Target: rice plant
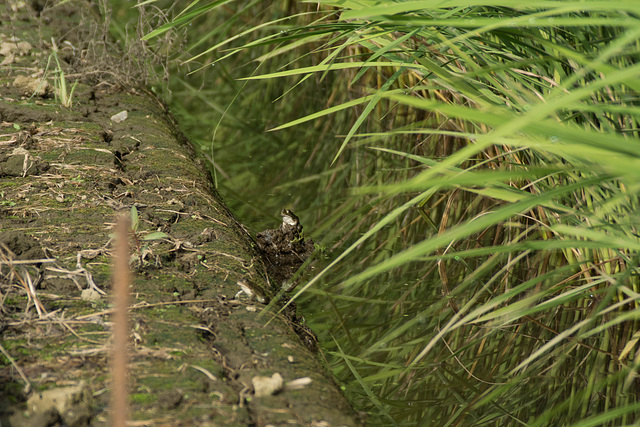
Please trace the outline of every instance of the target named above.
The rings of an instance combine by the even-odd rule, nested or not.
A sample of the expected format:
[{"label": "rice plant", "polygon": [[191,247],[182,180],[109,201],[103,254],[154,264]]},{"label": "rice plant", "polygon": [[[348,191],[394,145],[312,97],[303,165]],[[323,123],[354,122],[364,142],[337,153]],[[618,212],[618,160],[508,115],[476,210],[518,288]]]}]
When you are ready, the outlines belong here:
[{"label": "rice plant", "polygon": [[[313,311],[309,320],[324,339],[332,368],[356,406],[368,410],[371,425],[618,425],[639,422],[638,273],[638,201],[640,162],[638,91],[640,87],[640,4],[626,1],[533,1],[517,5],[510,1],[434,1],[385,2],[340,0],[307,5],[286,4],[264,8],[260,2],[214,2],[189,9],[148,37],[222,13],[224,24],[199,38],[192,33],[193,50],[186,62],[192,70],[216,75],[218,85],[184,93],[207,101],[218,112],[212,145],[202,137],[203,146],[229,196],[252,184],[276,200],[251,201],[254,207],[281,203],[287,193],[302,211],[329,258],[294,296]],[[267,168],[268,180],[244,170]],[[234,172],[227,170],[229,160],[240,162]],[[220,104],[205,93],[214,88]],[[212,33],[225,36],[208,45]],[[228,16],[224,7],[236,7]]]}]

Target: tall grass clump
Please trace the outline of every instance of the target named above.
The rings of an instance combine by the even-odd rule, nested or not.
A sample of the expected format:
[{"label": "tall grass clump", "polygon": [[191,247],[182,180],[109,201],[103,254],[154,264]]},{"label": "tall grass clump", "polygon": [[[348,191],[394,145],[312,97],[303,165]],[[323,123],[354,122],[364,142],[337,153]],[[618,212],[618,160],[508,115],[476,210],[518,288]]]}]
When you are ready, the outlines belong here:
[{"label": "tall grass clump", "polygon": [[[327,259],[316,262],[316,272],[294,296],[314,310],[309,318],[325,342],[325,353],[354,404],[368,411],[370,424],[457,426],[476,425],[622,425],[640,421],[638,272],[640,157],[638,93],[640,89],[640,3],[625,1],[422,1],[390,2],[340,0],[318,2],[318,9],[286,3],[288,16],[270,15],[255,2],[214,2],[192,7],[148,37],[235,8],[224,37],[208,45],[204,36],[196,41],[186,65],[222,69],[216,78],[232,86],[211,128],[221,132],[205,150],[231,195],[255,181],[265,196],[253,206],[283,202],[285,192],[300,207]],[[232,177],[221,158],[240,161],[239,169],[264,166],[270,179]]]}]

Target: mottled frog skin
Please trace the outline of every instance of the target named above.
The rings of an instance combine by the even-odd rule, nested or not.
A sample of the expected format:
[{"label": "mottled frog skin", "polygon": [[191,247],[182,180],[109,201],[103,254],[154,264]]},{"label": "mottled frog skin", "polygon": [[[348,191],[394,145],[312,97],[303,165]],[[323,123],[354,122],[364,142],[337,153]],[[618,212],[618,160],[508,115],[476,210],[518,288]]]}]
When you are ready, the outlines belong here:
[{"label": "mottled frog skin", "polygon": [[312,239],[305,239],[301,234],[303,228],[297,216],[290,209],[284,209],[281,211],[282,223],[279,228],[266,230],[256,234],[257,245],[265,259],[269,275],[280,285],[291,277],[314,250],[314,245]]}]

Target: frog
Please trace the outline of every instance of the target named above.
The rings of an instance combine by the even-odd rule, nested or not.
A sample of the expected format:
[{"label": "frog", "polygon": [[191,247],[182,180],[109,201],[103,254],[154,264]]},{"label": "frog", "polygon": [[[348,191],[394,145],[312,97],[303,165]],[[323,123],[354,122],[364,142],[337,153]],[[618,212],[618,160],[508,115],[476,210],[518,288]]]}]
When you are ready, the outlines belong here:
[{"label": "frog", "polygon": [[[283,208],[280,213],[282,222],[278,228],[265,230],[256,234],[256,239],[257,247],[265,262],[268,274],[273,278],[275,283],[282,286],[297,270],[311,254],[314,250],[314,244],[311,238],[306,238],[302,233],[303,227],[298,217],[291,209]],[[294,289],[289,284],[290,290]]]},{"label": "frog", "polygon": [[286,232],[288,231],[300,233],[302,232],[303,228],[298,217],[289,209],[283,208],[280,214],[282,216],[282,220],[281,229]]}]

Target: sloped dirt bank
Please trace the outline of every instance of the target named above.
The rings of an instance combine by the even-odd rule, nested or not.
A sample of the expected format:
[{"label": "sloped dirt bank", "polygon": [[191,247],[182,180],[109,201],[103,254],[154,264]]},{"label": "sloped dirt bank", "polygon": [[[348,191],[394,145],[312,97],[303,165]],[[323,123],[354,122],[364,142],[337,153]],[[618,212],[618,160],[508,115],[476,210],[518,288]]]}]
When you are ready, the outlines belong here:
[{"label": "sloped dirt bank", "polygon": [[[160,103],[142,89],[124,89],[107,79],[95,81],[82,75],[82,61],[87,61],[87,26],[97,25],[79,12],[89,8],[85,2],[75,1],[45,9],[14,2],[0,4],[0,192],[0,339],[0,420],[3,426],[100,425],[108,423],[112,243],[113,223],[118,213],[138,212],[138,226],[132,233],[132,255],[130,387],[132,425],[359,425],[357,418],[312,350],[313,335],[306,336],[295,314],[258,316],[265,306],[242,297],[235,299],[240,279],[266,287],[265,268],[248,233],[219,201],[205,172]],[[281,380],[283,384],[270,392],[267,385]],[[51,55],[57,46],[60,67]],[[79,83],[68,96],[76,78]],[[154,232],[165,233],[151,240]],[[290,381],[309,377],[298,384]],[[65,80],[67,93],[60,90]]]}]

